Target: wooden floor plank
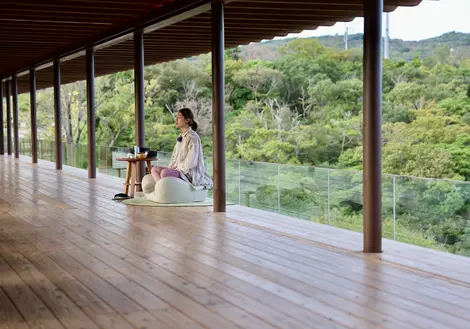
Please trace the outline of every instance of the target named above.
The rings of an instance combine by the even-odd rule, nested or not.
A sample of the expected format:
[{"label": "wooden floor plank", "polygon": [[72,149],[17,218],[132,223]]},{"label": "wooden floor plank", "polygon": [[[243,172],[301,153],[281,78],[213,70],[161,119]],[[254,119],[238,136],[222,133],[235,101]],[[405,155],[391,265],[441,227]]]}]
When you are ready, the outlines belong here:
[{"label": "wooden floor plank", "polygon": [[[272,261],[292,269],[308,274],[308,282],[321,281],[320,287],[326,288],[329,285],[332,292],[339,284],[342,288],[338,291],[342,294],[346,294],[352,292],[344,289],[352,289],[352,291],[363,292],[365,285],[371,289],[366,291],[368,295],[363,298],[381,297],[381,302],[394,301],[395,306],[402,306],[404,310],[410,310],[411,307],[414,313],[425,315],[429,310],[426,308],[420,308],[419,299],[415,303],[411,303],[406,300],[408,291],[399,287],[390,285],[390,290],[399,290],[393,295],[396,297],[389,296],[373,289],[375,280],[370,280],[379,277],[374,274],[381,269],[373,263],[361,272],[360,270],[354,270],[354,266],[360,266],[360,263],[353,264],[349,267],[341,267],[325,266],[321,261],[315,260],[313,261],[307,257],[292,257],[292,253],[287,253],[282,251],[279,244],[272,248],[266,246],[267,242],[259,243],[246,241],[250,239],[246,234],[243,238],[235,239],[228,238],[221,242],[213,241],[213,245],[232,247],[253,255],[257,255],[263,259]],[[198,236],[203,236],[205,241],[209,240],[207,235],[213,235],[207,227],[198,232],[193,231],[191,236],[192,240],[201,241]],[[468,309],[464,309],[459,305],[451,304],[448,309],[456,315],[461,314],[469,320]],[[443,306],[441,301],[435,304],[436,309]],[[350,295],[354,300],[359,301],[361,297]],[[434,301],[434,296],[430,296],[428,305]],[[383,287],[385,283],[382,279],[379,284]],[[372,276],[365,277],[367,270]],[[190,220],[187,225],[191,225],[195,222]],[[334,254],[331,258],[338,261]],[[352,271],[353,271],[359,275],[353,275]],[[468,300],[462,300],[462,304]],[[196,237],[197,233],[201,234]]]},{"label": "wooden floor plank", "polygon": [[[189,280],[193,280],[198,277],[194,271],[199,269],[205,266],[200,263],[196,263],[192,268],[186,269],[183,267],[175,267],[181,271],[176,273],[182,273],[186,270],[188,274],[184,277]],[[154,255],[146,250],[139,250],[139,248],[131,248],[136,254],[140,254],[148,260],[153,260]],[[97,237],[93,237],[94,242],[101,247],[105,248],[109,248],[110,244],[107,240]],[[167,259],[161,263],[157,264],[164,268],[168,268],[170,270],[175,268],[173,267],[168,267],[169,263],[173,260]],[[180,259],[184,262],[188,261],[184,255],[177,255],[176,259]],[[100,232],[104,235],[110,237],[110,235],[103,232]],[[257,289],[256,286],[250,286],[250,289]],[[81,232],[74,228],[75,232],[79,233]],[[115,250],[117,246],[113,246],[112,249]],[[81,231],[84,236],[86,231]],[[308,319],[311,321],[314,318],[312,317]],[[283,304],[280,301],[277,302],[281,305]],[[108,241],[113,241],[116,239],[112,239]],[[204,284],[210,287],[207,283]],[[164,252],[171,252],[168,250]],[[204,283],[208,280],[204,280]],[[218,293],[217,291],[213,293]],[[210,271],[214,272],[213,270]]]},{"label": "wooden floor plank", "polygon": [[[145,261],[140,257],[135,254],[128,253],[125,249],[121,248],[116,245],[110,245],[115,254],[124,260],[135,265],[151,275],[156,273],[167,272],[175,278],[180,277],[183,281],[183,289],[180,290],[191,296],[198,296],[199,301],[205,304],[211,304],[210,308],[216,310],[220,310],[219,304],[231,311],[239,308],[249,312],[254,308],[264,310],[263,314],[271,314],[273,319],[270,324],[276,326],[279,324],[284,324],[284,327],[296,328],[300,328],[303,326],[288,318],[276,314],[269,309],[258,303],[254,303],[249,298],[236,299],[236,295],[232,296],[233,292],[227,292],[227,288],[222,289],[211,289],[215,282],[199,275],[192,269],[180,268],[174,272],[167,271],[166,267],[153,262],[149,262],[149,257],[145,257]],[[251,318],[251,321],[255,321],[254,325],[258,328],[266,328],[271,327]],[[204,290],[203,294],[198,291],[191,293],[187,288],[193,285],[198,290]],[[205,291],[210,292],[209,299],[205,296]],[[232,303],[236,307],[227,307],[228,303]],[[251,326],[248,323],[243,326]]]},{"label": "wooden floor plank", "polygon": [[11,301],[2,289],[0,287],[0,328],[11,329],[27,329],[29,328],[25,321]]},{"label": "wooden floor plank", "polygon": [[440,328],[467,329],[470,322],[470,264],[467,258],[386,240],[384,244],[385,252],[380,255],[361,254],[362,235],[358,233],[239,206],[230,206],[227,214],[213,214],[210,208],[170,208],[130,207],[109,199],[122,188],[120,179],[101,175],[95,180],[88,180],[86,171],[65,166],[63,171],[56,171],[53,164],[46,161],[31,166],[27,157],[16,159],[0,155],[0,189],[5,192],[0,201],[0,268],[6,275],[0,281],[0,302],[5,300],[5,306],[0,306],[0,326],[16,324],[23,328],[76,328],[97,326],[101,328],[263,328],[388,328]]},{"label": "wooden floor plank", "polygon": [[103,328],[109,328],[130,329],[131,325],[123,319],[109,306],[101,300],[90,290],[77,281],[67,273],[64,269],[60,267],[44,254],[34,247],[29,243],[20,242],[15,245],[30,262],[43,273],[47,274],[47,277],[58,287],[73,300],[75,304],[79,307],[96,323]]},{"label": "wooden floor plank", "polygon": [[63,329],[64,327],[52,313],[34,293],[28,286],[13,270],[4,260],[3,255],[0,259],[0,285],[14,304],[26,321],[26,322],[31,329]]},{"label": "wooden floor plank", "polygon": [[[114,249],[112,250],[116,250],[116,247],[114,246],[110,248]],[[98,231],[98,227],[97,229],[96,227],[94,231]],[[107,245],[103,245],[104,249],[106,246]],[[121,254],[120,256],[122,256]],[[224,257],[226,257],[225,255]],[[182,243],[183,245],[183,242]]]},{"label": "wooden floor plank", "polygon": [[[310,265],[309,270],[317,270],[318,274],[328,274],[337,278],[343,271],[347,271],[345,278],[349,280],[356,278],[359,282],[363,281],[365,272],[363,264],[368,264],[367,271],[378,274],[382,272],[380,264],[352,258],[350,253],[345,254],[327,251],[326,253],[332,257],[325,257],[325,250],[320,253],[318,248],[310,248],[308,252],[303,252],[299,249],[290,247],[293,244],[287,244],[287,239],[277,240],[282,243],[275,243],[276,237],[271,235],[267,238],[258,232],[252,229],[241,227],[236,227],[236,229],[241,229],[244,233],[238,233],[233,229],[235,225],[228,223],[224,223],[219,227],[214,228],[206,226],[203,228],[198,227],[196,219],[186,220],[183,217],[182,221],[200,230],[191,232],[193,238],[209,240],[216,235],[215,233],[222,234],[220,230],[226,231],[230,225],[230,234],[222,233],[226,238],[223,242],[211,241],[236,248],[242,251],[254,254],[259,254],[264,258],[279,262],[287,262],[293,264],[287,265],[293,268],[301,268],[306,265]],[[425,287],[433,288],[437,288],[434,280],[429,280],[428,276],[421,275],[414,273],[406,273],[407,277],[411,278],[415,277],[417,284],[412,286],[418,289]],[[385,278],[390,284],[393,284],[392,289],[400,289],[400,283],[403,282],[403,272],[389,268],[386,273],[390,275]],[[460,302],[458,296],[453,295],[449,290],[449,299],[452,303],[463,304],[467,303],[470,295],[470,289],[465,296]],[[460,287],[454,291],[466,291],[467,289]],[[409,283],[405,282],[408,288],[410,287]],[[399,293],[403,298],[403,291]],[[439,294],[439,298],[442,298],[443,294]],[[431,298],[436,298],[436,296],[428,296]],[[294,242],[296,246],[299,244]]]},{"label": "wooden floor plank", "polygon": [[[115,252],[118,248],[115,246],[108,246],[105,244],[104,244],[100,246],[107,249],[107,247],[114,251]],[[121,257],[121,260],[124,257],[129,257],[129,254],[121,254],[123,253],[117,255]],[[388,320],[390,321],[388,322],[393,324],[393,320]],[[423,319],[423,322],[426,323],[426,321],[427,320]],[[404,324],[401,324],[401,327],[405,326],[406,327]],[[96,231],[97,231],[97,229],[93,230]]]},{"label": "wooden floor plank", "polygon": [[[115,250],[115,247],[113,247],[113,250]],[[85,234],[84,232],[83,234]]]},{"label": "wooden floor plank", "polygon": [[[250,209],[245,207],[233,206],[230,217],[233,216],[240,220],[256,218],[255,225],[276,223],[277,229],[295,229],[295,232],[308,234],[314,232],[321,236],[325,236],[326,240],[337,247],[349,250],[357,250],[358,243],[362,238],[360,233],[349,231],[332,227],[329,229],[324,228],[324,225],[306,221],[297,221],[293,222],[291,218],[281,215],[276,215],[275,220],[264,212],[254,209]],[[443,265],[454,267],[454,272],[458,274],[456,278],[470,283],[470,279],[466,275],[470,270],[470,262],[468,262],[466,257],[446,253],[446,257],[441,257],[443,253],[435,250],[411,245],[407,245],[408,250],[405,254],[402,248],[402,244],[398,242],[389,240],[384,240],[384,249],[387,250],[387,255],[391,254],[397,256],[401,259],[417,262],[421,269],[441,274],[446,273],[442,271]],[[455,267],[459,262],[461,264],[457,269]],[[343,239],[346,235],[349,239]]]},{"label": "wooden floor plank", "polygon": [[18,251],[14,247],[10,246],[0,245],[0,252],[3,258],[18,275],[36,294],[53,313],[56,318],[67,328],[74,329],[86,328],[95,329],[99,327],[87,316],[59,289],[43,274],[39,271]]},{"label": "wooden floor plank", "polygon": [[141,307],[122,293],[116,288],[106,282],[80,264],[72,258],[63,253],[57,252],[51,252],[50,257],[60,265],[67,268],[75,274],[79,272],[77,279],[81,281],[85,284],[101,297],[106,303],[115,309],[118,313],[123,315],[130,323],[137,327],[147,326],[150,328],[172,328],[169,323],[165,323],[162,319],[155,317],[155,315]]},{"label": "wooden floor plank", "polygon": [[[357,255],[349,253],[334,252],[334,257],[324,257],[325,251],[307,243],[300,243],[298,241],[266,232],[260,231],[250,227],[223,222],[224,229],[230,228],[230,235],[226,234],[227,240],[232,241],[237,241],[258,250],[263,249],[268,251],[273,254],[286,258],[299,261],[303,263],[313,261],[316,267],[323,264],[327,264],[337,270],[343,267],[350,269],[354,272],[354,266],[358,262],[352,257]],[[428,275],[421,275],[421,272],[413,272],[408,277],[416,277],[416,282],[419,282],[419,288],[426,284],[431,288],[437,288],[433,281]],[[396,279],[396,283],[403,282],[403,278],[399,278],[400,271],[392,269],[388,269],[387,274]],[[452,291],[445,288],[445,292],[452,294],[456,292],[462,292],[462,297],[466,297],[470,296],[470,288],[467,292],[461,287]],[[194,218],[186,222],[190,225],[198,224],[198,220]],[[203,232],[210,234],[213,228],[205,227]],[[369,266],[369,270],[377,272],[378,265],[375,269]],[[452,284],[448,288],[456,288]]]},{"label": "wooden floor plank", "polygon": [[[236,292],[225,293],[223,289],[222,291],[213,287],[217,285],[214,280],[211,284],[206,283],[207,279],[199,277],[195,271],[201,271],[201,269],[207,269],[203,273],[208,277],[212,277],[216,273],[216,269],[208,267],[203,264],[195,262],[188,258],[183,254],[172,253],[172,249],[160,248],[170,258],[163,258],[159,261],[156,261],[157,254],[152,254],[146,249],[142,249],[138,248],[131,248],[134,252],[162,267],[177,273],[186,273],[183,277],[189,281],[195,281],[200,285],[205,285],[206,289],[220,295],[229,301],[233,301],[233,297],[237,298]],[[254,292],[259,291],[258,298],[262,303],[269,305],[279,312],[283,312],[289,309],[299,308],[293,304],[289,305],[285,300],[277,298],[276,296],[262,291],[254,285],[246,285],[246,291]],[[314,318],[313,313],[310,317],[298,312],[296,319],[305,320],[303,327],[308,324],[319,322],[318,318]],[[224,282],[236,279],[220,272],[223,277],[218,279]],[[185,264],[194,264],[188,268],[184,267],[174,261],[175,258]],[[243,285],[244,281],[238,281],[231,286],[236,289]],[[103,239],[101,243],[94,238],[95,243],[109,245],[109,242]],[[249,303],[245,295],[242,303]],[[294,323],[289,323],[289,327],[295,328]],[[324,328],[329,327],[327,322],[323,324]],[[227,296],[232,293],[236,296]],[[263,306],[258,305],[257,307]],[[173,255],[175,255],[173,260]],[[203,280],[202,282],[198,280]]]},{"label": "wooden floor plank", "polygon": [[[109,262],[115,266],[118,264],[118,268],[121,272],[125,269],[129,269],[129,275],[135,278],[135,282],[152,282],[151,287],[153,291],[158,291],[160,295],[166,297],[179,307],[186,306],[182,308],[186,312],[191,313],[203,323],[207,323],[208,328],[221,328],[219,327],[230,328],[235,327],[234,325],[205,311],[204,309],[174,290],[169,289],[165,286],[142,273],[127,264],[123,261],[116,257],[114,257],[110,254],[104,254],[101,258],[102,260],[106,260],[110,258]],[[69,271],[74,273],[83,271],[83,269],[79,268],[77,263],[60,252],[51,252],[51,258],[63,266],[69,267]],[[120,308],[120,312],[124,314],[130,313],[131,311],[134,316],[139,313],[137,310],[127,310],[126,305],[119,304],[114,306]],[[117,303],[113,298],[107,298],[105,293],[110,291],[110,287],[108,287],[102,291],[103,297],[107,299],[108,303]],[[97,288],[102,289],[107,286],[105,283],[101,282],[101,285],[96,286],[91,282],[93,288]],[[92,253],[102,255],[102,250],[100,249],[93,249]],[[81,248],[90,248],[84,242]],[[98,281],[100,280],[94,277],[93,281]],[[206,300],[209,305],[212,300]],[[92,275],[91,273],[87,273],[88,277]],[[67,262],[72,263],[73,264],[64,264]],[[84,235],[89,232],[84,231]],[[200,293],[205,293],[202,289]]]},{"label": "wooden floor plank", "polygon": [[[168,295],[171,295],[171,304],[176,305],[183,303],[189,307],[184,310],[195,317],[205,316],[212,319],[212,323],[203,323],[207,326],[215,327],[213,325],[222,326],[225,328],[234,327],[227,322],[223,323],[218,317],[213,315],[200,306],[203,306],[217,314],[223,315],[234,323],[238,323],[242,327],[273,328],[241,311],[233,306],[229,308],[219,307],[225,305],[225,301],[211,294],[203,287],[199,287],[181,279],[177,276],[158,268],[152,266],[143,259],[135,258],[130,254],[118,253],[118,257],[114,256],[109,252],[111,248],[116,251],[117,246],[109,246],[107,250],[94,245],[89,244],[81,247],[91,254],[99,256],[100,259],[123,273],[127,276],[136,278],[135,273],[139,273],[138,270],[155,278],[173,288],[173,291],[168,290]],[[156,280],[148,278],[154,285],[158,284]],[[190,300],[198,301],[198,305]],[[176,300],[174,296],[180,297]],[[190,299],[184,296],[191,296]],[[163,291],[163,286],[160,286]],[[191,312],[190,306],[193,310]]]}]

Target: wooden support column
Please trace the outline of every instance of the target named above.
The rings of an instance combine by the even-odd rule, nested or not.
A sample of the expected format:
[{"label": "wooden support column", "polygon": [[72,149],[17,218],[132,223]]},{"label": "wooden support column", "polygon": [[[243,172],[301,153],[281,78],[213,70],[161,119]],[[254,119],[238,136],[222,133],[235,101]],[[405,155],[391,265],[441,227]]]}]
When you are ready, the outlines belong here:
[{"label": "wooden support column", "polygon": [[382,202],[381,152],[382,138],[381,133],[382,81],[382,24],[383,0],[364,0],[364,78],[363,143],[363,221],[364,243],[364,253],[382,253],[382,222],[381,218]]},{"label": "wooden support column", "polygon": [[5,151],[4,146],[5,141],[4,137],[4,116],[3,97],[3,83],[0,79],[0,155],[4,155]]},{"label": "wooden support column", "polygon": [[[134,32],[134,63],[135,95],[135,118],[136,122],[135,126],[136,140],[136,146],[145,147],[145,132],[144,121],[145,119],[144,108],[144,44],[143,31]],[[143,162],[139,162],[137,166],[137,181],[140,183],[145,173],[145,167]],[[137,185],[138,191],[141,191],[141,184]]]},{"label": "wooden support column", "polygon": [[96,145],[95,130],[95,107],[94,70],[94,54],[93,49],[87,49],[86,54],[86,68],[87,76],[86,80],[87,86],[87,122],[88,144],[88,178],[92,179],[96,178],[96,150],[95,143]]},{"label": "wooden support column", "polygon": [[12,148],[13,140],[12,142],[11,112],[11,96],[10,98],[11,92],[10,85],[10,81],[6,81],[5,86],[6,101],[7,113],[6,117],[7,119],[7,123],[6,121],[7,127],[7,151],[8,155],[12,155]]},{"label": "wooden support column", "polygon": [[62,157],[63,153],[62,148],[62,132],[61,125],[62,127],[61,114],[61,92],[60,90],[61,86],[60,63],[57,59],[53,65],[53,72],[54,94],[54,108],[55,130],[56,157],[56,170],[62,170],[62,165],[63,161]]},{"label": "wooden support column", "polygon": [[214,212],[226,212],[226,206],[225,147],[224,94],[225,89],[224,54],[224,5],[223,1],[216,1],[212,3],[211,13],[212,15],[212,79],[213,97],[212,101],[213,119],[213,165],[214,187]]},{"label": "wooden support column", "polygon": [[36,90],[36,73],[35,69],[30,70],[29,80],[30,94],[31,128],[32,152],[32,163],[38,163],[38,148],[37,125],[37,113]]},{"label": "wooden support column", "polygon": [[18,88],[17,75],[13,75],[12,78],[12,87],[13,109],[12,107],[13,113],[13,122],[14,144],[14,156],[15,158],[19,158],[20,151],[19,142],[19,117],[18,94]]}]

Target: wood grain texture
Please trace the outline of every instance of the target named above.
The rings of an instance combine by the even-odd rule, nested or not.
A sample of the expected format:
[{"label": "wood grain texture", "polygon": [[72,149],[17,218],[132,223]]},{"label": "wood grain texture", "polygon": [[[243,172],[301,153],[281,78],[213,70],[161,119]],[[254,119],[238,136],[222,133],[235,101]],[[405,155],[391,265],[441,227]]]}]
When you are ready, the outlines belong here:
[{"label": "wood grain texture", "polygon": [[[157,18],[162,21],[184,5],[199,7],[210,1],[196,0],[113,0],[44,0],[40,2],[33,0],[2,0],[0,14],[0,39],[2,43],[0,50],[0,78],[8,77],[16,72],[26,70],[70,53],[76,53],[109,38],[127,34],[130,30]],[[339,22],[347,22],[364,15],[364,0],[225,0],[225,45],[227,49],[307,30],[314,30],[321,26],[331,26]],[[210,6],[197,10],[198,14],[183,20],[177,18],[169,19],[172,24],[145,34],[145,66],[203,54],[211,51],[212,39]],[[133,39],[128,37],[112,45],[95,52],[95,77],[133,69]],[[86,79],[86,56],[79,53],[78,57],[65,61],[61,65],[61,82],[65,84]],[[52,68],[48,67],[37,71],[37,88],[42,89],[54,86]],[[416,6],[423,0],[384,0],[384,12],[394,11],[399,6]],[[30,90],[28,75],[18,77],[18,86],[20,94]]]},{"label": "wood grain texture", "polygon": [[53,163],[40,161],[38,166],[31,166],[26,156],[17,160],[0,155],[0,190],[4,191],[0,214],[0,328],[215,328],[293,328],[401,328],[418,329],[437,328],[468,329],[470,320],[470,262],[467,258],[386,240],[383,255],[368,255],[361,253],[362,236],[357,233],[239,206],[230,206],[227,213],[215,214],[208,208],[173,208],[131,207],[110,199],[122,189],[122,179],[100,175],[94,180],[87,180],[87,171],[64,166],[63,172],[55,172]]}]

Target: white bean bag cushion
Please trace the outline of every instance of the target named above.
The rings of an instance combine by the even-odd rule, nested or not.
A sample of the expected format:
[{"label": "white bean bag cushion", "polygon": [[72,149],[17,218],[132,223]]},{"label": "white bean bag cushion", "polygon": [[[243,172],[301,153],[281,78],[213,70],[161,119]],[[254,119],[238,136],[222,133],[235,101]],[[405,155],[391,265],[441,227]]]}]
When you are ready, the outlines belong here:
[{"label": "white bean bag cushion", "polygon": [[161,179],[156,183],[151,175],[147,175],[143,177],[142,184],[142,189],[146,198],[151,201],[159,203],[171,204],[176,203],[182,203],[201,202],[206,200],[208,192],[208,189],[197,190],[190,185],[190,184],[179,178],[173,177],[166,177]]}]

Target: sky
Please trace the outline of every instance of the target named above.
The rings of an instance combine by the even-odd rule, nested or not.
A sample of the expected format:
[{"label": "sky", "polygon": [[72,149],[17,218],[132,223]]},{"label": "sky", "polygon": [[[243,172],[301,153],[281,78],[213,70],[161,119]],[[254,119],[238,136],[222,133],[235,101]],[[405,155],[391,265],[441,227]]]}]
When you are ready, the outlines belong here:
[{"label": "sky", "polygon": [[[423,0],[421,4],[415,7],[400,7],[390,14],[390,30],[391,38],[396,38],[411,41],[415,41],[435,37],[451,31],[470,33],[470,0]],[[287,37],[305,37],[340,34],[343,35],[345,31],[345,22],[329,27],[320,27],[316,30],[312,31],[304,31],[301,33],[288,35]],[[363,18],[356,18],[354,21],[346,23],[350,34],[359,33],[363,33]]]}]

